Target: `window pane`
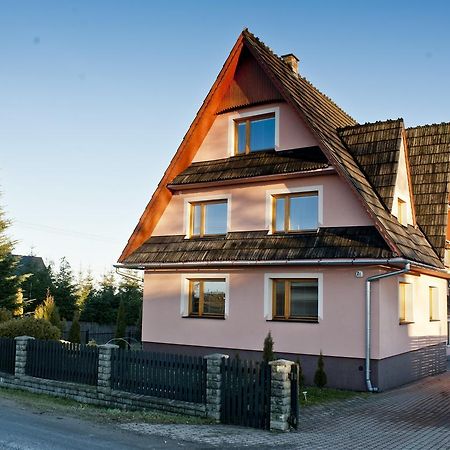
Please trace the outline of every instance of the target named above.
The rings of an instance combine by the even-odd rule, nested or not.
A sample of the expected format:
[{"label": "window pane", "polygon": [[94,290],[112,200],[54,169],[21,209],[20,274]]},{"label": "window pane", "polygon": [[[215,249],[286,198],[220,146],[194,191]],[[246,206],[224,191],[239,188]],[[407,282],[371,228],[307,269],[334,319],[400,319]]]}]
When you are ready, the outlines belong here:
[{"label": "window pane", "polygon": [[315,278],[310,280],[292,281],[290,285],[291,317],[299,317],[318,318],[318,282]]},{"label": "window pane", "polygon": [[274,316],[277,317],[284,317],[285,315],[285,284],[284,280],[282,281],[275,281],[273,282],[275,293],[275,307]]},{"label": "window pane", "polygon": [[194,315],[198,315],[199,313],[199,309],[200,287],[200,282],[198,281],[190,281],[190,290],[191,294],[190,305],[190,313]]},{"label": "window pane", "polygon": [[223,203],[213,203],[205,205],[205,234],[226,234],[227,230],[227,203],[225,202]]},{"label": "window pane", "polygon": [[291,231],[310,230],[318,229],[318,197],[316,193],[312,195],[305,195],[294,197],[290,197],[290,221],[289,228]]},{"label": "window pane", "polygon": [[246,122],[242,122],[237,124],[237,154],[241,154],[245,153],[246,141]]},{"label": "window pane", "polygon": [[275,231],[284,231],[285,229],[285,223],[284,219],[285,209],[285,198],[281,197],[273,199],[275,200]]},{"label": "window pane", "polygon": [[201,231],[201,205],[193,205],[192,208],[192,215],[193,219],[192,234],[195,235],[200,235]]},{"label": "window pane", "polygon": [[275,118],[266,118],[268,119],[255,120],[250,122],[250,151],[258,151],[271,149],[275,149]]},{"label": "window pane", "polygon": [[203,281],[204,291],[204,300],[203,313],[206,314],[220,315],[224,315],[225,311],[225,280],[218,281],[217,279],[213,281]]}]

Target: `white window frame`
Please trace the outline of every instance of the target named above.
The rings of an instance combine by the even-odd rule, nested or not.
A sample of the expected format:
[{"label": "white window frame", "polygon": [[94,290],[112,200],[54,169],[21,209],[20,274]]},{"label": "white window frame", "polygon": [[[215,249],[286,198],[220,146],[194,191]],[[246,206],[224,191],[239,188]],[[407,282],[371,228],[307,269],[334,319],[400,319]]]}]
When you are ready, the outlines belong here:
[{"label": "white window frame", "polygon": [[273,234],[276,231],[272,229],[273,219],[274,208],[272,208],[273,198],[274,195],[292,194],[307,192],[318,192],[318,225],[317,230],[323,226],[323,209],[324,185],[313,185],[311,186],[305,186],[286,189],[287,188],[282,189],[266,190],[266,203],[265,226],[269,230],[269,234]]},{"label": "white window frame", "polygon": [[[413,279],[407,278],[403,278],[398,280],[397,291],[397,308],[398,320],[400,325],[405,324],[414,323],[414,315],[415,293],[415,284]],[[406,315],[405,320],[401,320],[400,315],[400,284],[405,284],[410,286],[410,292],[411,296],[410,305],[406,305]]]},{"label": "white window frame", "polygon": [[323,273],[313,273],[295,272],[284,273],[277,272],[273,273],[264,273],[264,316],[266,320],[273,320],[273,280],[276,279],[318,279],[318,321],[323,320]]},{"label": "white window frame", "polygon": [[[225,279],[225,305],[224,318],[227,319],[229,315],[229,281],[230,277],[228,273],[199,273],[185,273],[181,274],[181,286],[180,309],[180,313],[181,317],[189,317],[190,287],[190,281],[197,279]],[[205,319],[208,317],[204,317]]]},{"label": "white window frame", "polygon": [[[439,289],[438,287],[433,285],[429,285],[428,288],[428,303],[429,313],[431,307],[432,316],[430,318],[430,313],[429,316],[429,321],[432,322],[440,321],[440,315],[439,306],[440,302],[439,299]],[[432,302],[432,298],[430,296],[432,288],[434,291],[435,289],[436,297],[435,302]]]},{"label": "white window frame", "polygon": [[256,120],[258,115],[274,114],[275,118],[275,150],[277,151],[280,149],[279,144],[279,134],[280,112],[280,106],[275,106],[277,107],[273,107],[249,111],[241,112],[236,112],[229,115],[228,120],[228,156],[231,157],[235,156],[235,121],[243,118],[250,117],[255,117]]},{"label": "white window frame", "polygon": [[190,222],[191,206],[192,203],[205,202],[217,200],[223,200],[227,202],[227,225],[226,227],[227,233],[231,231],[231,204],[232,198],[231,194],[212,194],[208,195],[204,195],[185,197],[184,200],[183,228],[186,240],[191,238]]}]

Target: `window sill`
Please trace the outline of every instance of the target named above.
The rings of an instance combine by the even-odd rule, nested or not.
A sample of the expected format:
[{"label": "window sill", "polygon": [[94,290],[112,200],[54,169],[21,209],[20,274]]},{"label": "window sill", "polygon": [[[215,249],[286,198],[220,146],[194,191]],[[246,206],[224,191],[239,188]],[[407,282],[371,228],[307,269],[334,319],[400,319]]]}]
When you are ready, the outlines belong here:
[{"label": "window sill", "polygon": [[190,315],[188,316],[182,316],[183,319],[206,319],[221,320],[225,320],[225,317],[223,316],[196,316]]},{"label": "window sill", "polygon": [[429,322],[440,322],[440,319],[430,319]]},{"label": "window sill", "polygon": [[277,318],[273,318],[271,319],[266,319],[266,322],[279,322],[290,323],[288,322],[297,323],[307,323],[318,324],[320,320],[316,319],[300,319],[295,318],[285,319]]},{"label": "window sill", "polygon": [[413,321],[399,321],[399,325],[405,325],[412,324],[415,322]]}]

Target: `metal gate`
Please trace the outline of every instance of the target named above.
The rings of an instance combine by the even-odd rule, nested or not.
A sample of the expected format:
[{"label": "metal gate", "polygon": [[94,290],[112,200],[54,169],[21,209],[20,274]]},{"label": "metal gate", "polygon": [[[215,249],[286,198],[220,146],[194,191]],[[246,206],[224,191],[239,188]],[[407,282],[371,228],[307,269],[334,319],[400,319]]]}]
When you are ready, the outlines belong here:
[{"label": "metal gate", "polygon": [[290,406],[289,424],[291,428],[297,429],[298,425],[299,407],[299,383],[298,374],[299,368],[298,364],[293,364],[291,367],[291,371],[289,376],[291,384],[291,399]]},{"label": "metal gate", "polygon": [[221,365],[222,383],[221,412],[221,422],[225,424],[231,424],[266,429],[270,429],[270,403],[271,381],[271,369],[269,365],[265,363],[247,360],[233,359],[228,360],[224,358]]}]

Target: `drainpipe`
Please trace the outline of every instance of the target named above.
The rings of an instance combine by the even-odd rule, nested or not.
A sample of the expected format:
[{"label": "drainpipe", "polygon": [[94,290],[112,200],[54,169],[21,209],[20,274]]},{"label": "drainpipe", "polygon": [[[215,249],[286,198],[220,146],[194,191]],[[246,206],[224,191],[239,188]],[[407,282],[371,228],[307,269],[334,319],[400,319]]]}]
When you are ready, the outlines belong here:
[{"label": "drainpipe", "polygon": [[390,277],[397,276],[410,271],[410,264],[408,261],[403,269],[396,271],[373,276],[366,279],[366,296],[365,301],[366,305],[365,350],[365,379],[366,383],[367,391],[372,392],[378,392],[378,388],[373,386],[371,380],[370,358],[371,354],[371,282]]}]

